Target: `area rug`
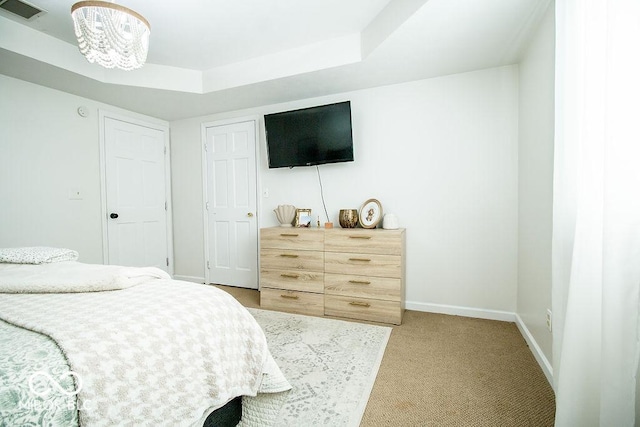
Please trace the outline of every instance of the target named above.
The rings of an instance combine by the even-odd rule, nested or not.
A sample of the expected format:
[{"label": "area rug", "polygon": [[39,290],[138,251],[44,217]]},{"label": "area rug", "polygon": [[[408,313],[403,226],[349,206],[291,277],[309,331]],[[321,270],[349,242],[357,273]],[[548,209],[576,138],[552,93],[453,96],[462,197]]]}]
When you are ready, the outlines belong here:
[{"label": "area rug", "polygon": [[364,413],[391,331],[389,327],[248,308],[264,330],[271,353],[292,386],[287,402],[280,412],[278,426],[358,426]]}]

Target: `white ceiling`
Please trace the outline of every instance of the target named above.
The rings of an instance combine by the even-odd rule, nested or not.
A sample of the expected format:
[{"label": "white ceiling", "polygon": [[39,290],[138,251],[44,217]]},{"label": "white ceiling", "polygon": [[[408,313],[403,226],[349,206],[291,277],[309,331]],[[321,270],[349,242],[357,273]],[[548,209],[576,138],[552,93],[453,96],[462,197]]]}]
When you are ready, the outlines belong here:
[{"label": "white ceiling", "polygon": [[28,0],[46,13],[30,22],[0,9],[0,73],[167,120],[171,120],[288,101],[516,63],[550,0],[226,0],[193,0],[169,1],[122,0],[117,2],[142,14],[151,24],[150,48],[147,63],[143,68],[133,71],[107,70],[84,59],[76,47],[70,9],[75,0]]}]

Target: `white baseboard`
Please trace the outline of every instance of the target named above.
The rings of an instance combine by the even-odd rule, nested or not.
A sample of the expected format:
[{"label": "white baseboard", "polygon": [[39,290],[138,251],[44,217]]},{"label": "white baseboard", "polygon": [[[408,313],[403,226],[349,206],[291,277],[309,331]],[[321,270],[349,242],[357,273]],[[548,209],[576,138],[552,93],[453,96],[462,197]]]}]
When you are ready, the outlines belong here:
[{"label": "white baseboard", "polygon": [[554,387],[553,382],[553,368],[534,338],[519,315],[516,314],[516,324],[521,333],[528,345],[536,360],[540,366],[548,381],[552,388]]},{"label": "white baseboard", "polygon": [[173,279],[178,280],[179,280],[203,284],[205,283],[205,278],[201,277],[190,276],[180,275],[174,275]]},{"label": "white baseboard", "polygon": [[411,310],[460,316],[502,321],[515,322],[516,318],[515,313],[503,311],[473,308],[467,307],[436,304],[427,304],[423,303],[405,302],[405,308]]},{"label": "white baseboard", "polygon": [[406,301],[405,308],[409,310],[476,318],[501,321],[514,322],[523,337],[527,343],[533,355],[543,372],[552,388],[553,386],[553,371],[551,365],[532,335],[518,314],[512,312],[465,307],[436,304],[428,304]]}]

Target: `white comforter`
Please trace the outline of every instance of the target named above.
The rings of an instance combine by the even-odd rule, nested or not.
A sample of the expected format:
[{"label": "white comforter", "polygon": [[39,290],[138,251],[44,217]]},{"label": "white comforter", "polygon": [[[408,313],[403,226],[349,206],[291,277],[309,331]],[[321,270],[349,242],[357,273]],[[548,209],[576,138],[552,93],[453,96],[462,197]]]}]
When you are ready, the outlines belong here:
[{"label": "white comforter", "polygon": [[[291,388],[271,358],[263,332],[248,311],[227,293],[212,287],[167,279],[161,270],[151,269],[124,274],[120,271],[107,280],[107,273],[99,280],[86,280],[97,268],[66,262],[50,270],[41,269],[57,264],[28,266],[0,264],[0,286],[6,293],[0,293],[0,318],[10,323],[48,335],[59,345],[82,384],[76,383],[80,425],[86,426],[119,425],[200,425],[209,413],[237,395],[255,396],[260,391],[280,392]],[[65,287],[61,269],[75,272]],[[48,293],[30,293],[36,287],[50,286]],[[84,292],[81,277],[83,268],[85,272]],[[104,291],[109,286],[116,290]]]}]

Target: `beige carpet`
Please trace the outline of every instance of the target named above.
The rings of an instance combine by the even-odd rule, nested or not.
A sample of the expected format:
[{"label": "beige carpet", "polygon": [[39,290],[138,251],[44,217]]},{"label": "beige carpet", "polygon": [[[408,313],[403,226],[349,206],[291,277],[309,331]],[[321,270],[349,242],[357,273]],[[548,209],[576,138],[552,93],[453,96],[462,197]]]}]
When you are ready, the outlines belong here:
[{"label": "beige carpet", "polygon": [[[551,388],[514,323],[467,318],[411,311],[406,311],[402,325],[394,327],[372,392],[361,423],[361,427],[378,426],[510,426],[554,426],[555,398]],[[248,307],[259,307],[259,293],[256,291],[220,286]]]}]

